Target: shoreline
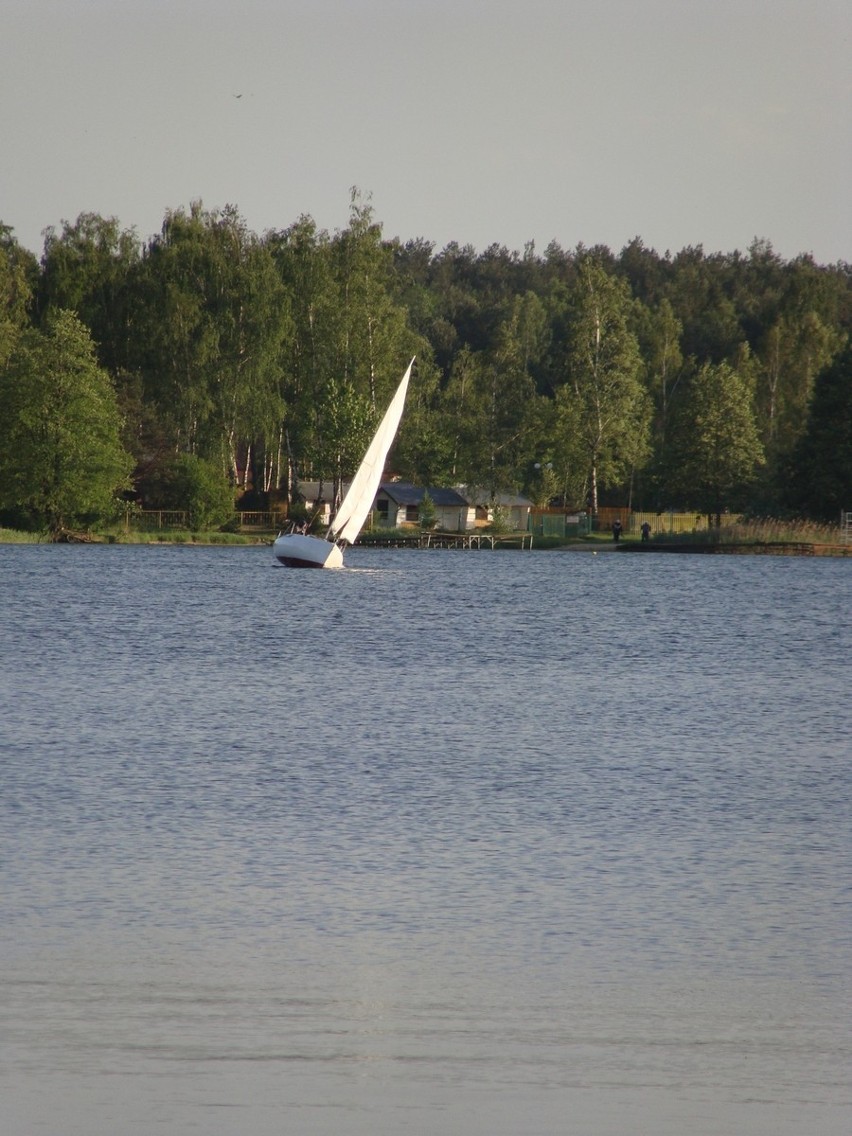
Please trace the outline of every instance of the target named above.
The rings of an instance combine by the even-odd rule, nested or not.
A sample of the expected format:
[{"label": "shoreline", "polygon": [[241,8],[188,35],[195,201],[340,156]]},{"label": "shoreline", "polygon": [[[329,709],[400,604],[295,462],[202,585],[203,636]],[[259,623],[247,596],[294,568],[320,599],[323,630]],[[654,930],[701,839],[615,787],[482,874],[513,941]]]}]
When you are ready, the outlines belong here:
[{"label": "shoreline", "polygon": [[795,541],[756,541],[752,542],[726,543],[714,544],[697,542],[685,543],[644,543],[636,542],[620,546],[620,551],[648,553],[732,555],[754,555],[843,557],[852,556],[852,544],[832,544]]},{"label": "shoreline", "polygon": [[[353,547],[361,550],[399,548],[417,551],[524,551],[586,553],[622,553],[708,555],[759,555],[852,558],[852,543],[835,543],[796,541],[750,541],[723,543],[654,540],[649,542],[628,539],[621,541],[580,539],[538,547],[528,534],[497,534],[484,534],[475,542],[445,542],[438,540],[423,544],[416,538],[395,538],[357,542]],[[224,548],[272,547],[276,534],[190,533],[151,537],[140,533],[137,540],[129,534],[68,533],[60,540],[52,540],[44,535],[0,529],[0,545],[74,545]]]}]

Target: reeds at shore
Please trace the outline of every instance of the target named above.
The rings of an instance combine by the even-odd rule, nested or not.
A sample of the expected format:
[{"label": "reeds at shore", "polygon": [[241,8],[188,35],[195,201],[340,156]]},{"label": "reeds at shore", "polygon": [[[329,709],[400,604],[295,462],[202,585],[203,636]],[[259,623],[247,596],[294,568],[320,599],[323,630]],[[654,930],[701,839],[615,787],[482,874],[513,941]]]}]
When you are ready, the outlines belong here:
[{"label": "reeds at shore", "polygon": [[791,543],[822,545],[842,543],[842,533],[839,525],[826,524],[804,519],[796,519],[756,518],[711,531],[713,537],[718,544],[739,544],[758,543],[762,544]]}]

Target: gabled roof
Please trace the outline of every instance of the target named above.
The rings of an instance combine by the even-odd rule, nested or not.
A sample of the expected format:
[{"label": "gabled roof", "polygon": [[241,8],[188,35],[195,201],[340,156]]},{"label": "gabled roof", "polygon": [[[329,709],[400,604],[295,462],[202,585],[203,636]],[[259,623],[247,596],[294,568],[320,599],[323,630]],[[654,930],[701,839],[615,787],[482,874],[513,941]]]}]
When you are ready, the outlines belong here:
[{"label": "gabled roof", "polygon": [[320,491],[320,486],[322,486],[322,500],[327,503],[331,503],[334,491],[334,484],[331,479],[327,479],[322,482],[314,480],[299,481],[297,487],[299,495],[307,502],[312,504],[316,502]]},{"label": "gabled roof", "polygon": [[423,488],[406,482],[382,482],[379,488],[379,492],[384,494],[398,505],[413,505],[420,506],[427,491],[435,506],[442,507],[466,508],[469,502],[457,490],[434,487]]},{"label": "gabled roof", "polygon": [[488,506],[495,505],[499,507],[532,507],[533,503],[530,499],[518,494],[499,492],[493,494],[489,489],[482,487],[459,486],[456,490],[463,495],[470,504],[478,506]]}]

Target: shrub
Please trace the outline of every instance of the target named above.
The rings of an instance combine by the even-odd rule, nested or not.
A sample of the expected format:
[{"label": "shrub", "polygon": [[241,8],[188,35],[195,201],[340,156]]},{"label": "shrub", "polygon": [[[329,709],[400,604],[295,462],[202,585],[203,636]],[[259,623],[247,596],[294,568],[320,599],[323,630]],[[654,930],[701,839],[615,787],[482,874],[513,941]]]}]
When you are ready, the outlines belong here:
[{"label": "shrub", "polygon": [[191,454],[179,454],[159,466],[144,486],[146,505],[151,508],[182,510],[188,511],[191,528],[199,530],[221,527],[232,521],[235,509],[233,488],[218,464]]}]

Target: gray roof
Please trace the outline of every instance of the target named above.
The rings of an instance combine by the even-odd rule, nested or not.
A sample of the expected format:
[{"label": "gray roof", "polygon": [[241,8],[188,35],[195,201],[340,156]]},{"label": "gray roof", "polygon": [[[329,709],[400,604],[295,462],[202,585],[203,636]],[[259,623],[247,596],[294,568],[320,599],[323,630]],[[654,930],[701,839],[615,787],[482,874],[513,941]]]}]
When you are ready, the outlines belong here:
[{"label": "gray roof", "polygon": [[[532,502],[524,496],[507,493],[497,493],[493,495],[487,488],[459,486],[452,488],[443,488],[432,486],[425,488],[401,481],[381,482],[379,490],[399,505],[420,505],[426,491],[437,507],[457,508],[471,505],[509,507],[532,507]],[[332,503],[334,484],[331,478],[321,483],[317,481],[299,481],[298,491],[308,503],[316,503],[320,485],[322,483],[322,498],[328,505]],[[344,482],[341,486],[341,493],[345,493],[350,483]]]},{"label": "gray roof", "polygon": [[[297,489],[300,496],[306,501],[314,504],[317,500],[321,484],[322,486],[322,500],[327,503],[331,503],[334,491],[334,483],[332,479],[326,479],[321,483],[315,480],[298,481]],[[342,490],[345,491],[345,483]]]},{"label": "gray roof", "polygon": [[384,482],[380,485],[379,492],[384,494],[399,505],[421,505],[426,491],[436,507],[468,507],[468,500],[454,489],[449,489],[434,487],[421,487],[405,482]]},{"label": "gray roof", "polygon": [[502,492],[492,493],[489,489],[482,487],[459,486],[458,491],[463,494],[469,503],[478,506],[488,506],[495,505],[499,507],[532,507],[533,503],[530,499],[518,494]]}]

